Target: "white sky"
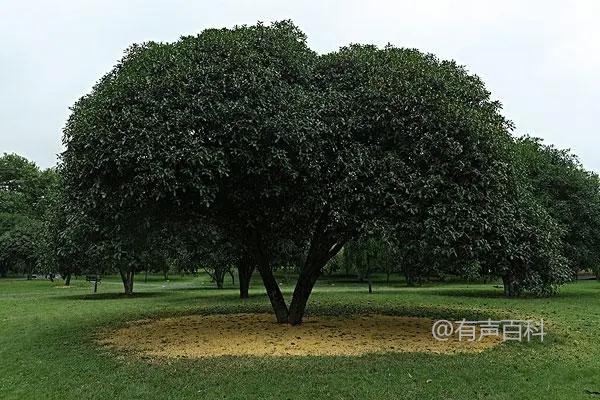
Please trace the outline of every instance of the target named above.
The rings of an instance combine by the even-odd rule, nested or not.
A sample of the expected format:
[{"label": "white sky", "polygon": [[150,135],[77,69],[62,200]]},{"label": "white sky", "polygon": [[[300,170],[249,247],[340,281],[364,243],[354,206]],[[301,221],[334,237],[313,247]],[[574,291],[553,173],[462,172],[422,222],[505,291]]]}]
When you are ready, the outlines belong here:
[{"label": "white sky", "polygon": [[384,45],[388,43],[434,53],[445,59],[454,59],[483,78],[494,97],[503,103],[506,116],[516,123],[518,133],[539,136],[560,147],[571,148],[588,168],[600,172],[598,117],[600,110],[600,0],[497,1],[444,0],[416,1],[274,1],[143,1],[137,0],[59,1],[0,0],[0,152],[15,152],[32,159],[43,167],[54,165],[61,148],[61,131],[69,112],[68,108],[111,68],[130,44],[149,40],[174,42],[180,35],[196,33],[206,28],[284,19],[292,19],[308,36],[309,46],[320,52],[327,52],[352,42]]}]

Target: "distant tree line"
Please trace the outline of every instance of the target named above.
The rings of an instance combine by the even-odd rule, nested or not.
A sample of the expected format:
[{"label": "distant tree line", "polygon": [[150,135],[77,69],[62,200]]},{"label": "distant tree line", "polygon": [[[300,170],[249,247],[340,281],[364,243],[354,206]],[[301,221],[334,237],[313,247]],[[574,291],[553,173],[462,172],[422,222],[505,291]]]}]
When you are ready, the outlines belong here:
[{"label": "distant tree line", "polygon": [[[150,42],[130,47],[121,61],[75,104],[64,131],[65,150],[58,168],[40,172],[34,165],[14,155],[4,155],[7,171],[23,163],[23,179],[2,172],[2,196],[22,198],[23,207],[3,210],[0,254],[4,269],[53,269],[66,276],[90,269],[120,272],[125,293],[132,294],[135,274],[149,270],[206,270],[220,288],[225,277],[237,271],[241,297],[247,297],[250,277],[258,271],[279,322],[300,324],[311,292],[319,276],[330,269],[352,271],[368,283],[372,272],[401,273],[409,285],[446,274],[502,279],[506,295],[550,295],[581,270],[600,270],[600,187],[597,175],[584,169],[574,155],[530,137],[514,138],[512,128],[480,79],[452,61],[441,61],[432,55],[391,46],[352,45],[322,56],[307,47],[305,35],[288,20],[271,24],[207,30],[172,43]],[[282,267],[295,269],[299,275],[289,306],[272,272]],[[22,241],[36,244],[29,248],[12,244]]]}]

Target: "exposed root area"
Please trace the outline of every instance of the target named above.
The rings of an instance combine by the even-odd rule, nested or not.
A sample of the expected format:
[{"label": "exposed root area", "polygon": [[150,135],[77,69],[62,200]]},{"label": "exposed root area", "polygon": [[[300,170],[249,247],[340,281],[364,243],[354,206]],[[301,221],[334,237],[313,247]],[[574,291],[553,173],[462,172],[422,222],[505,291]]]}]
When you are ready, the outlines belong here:
[{"label": "exposed root area", "polygon": [[217,315],[197,315],[132,322],[129,326],[102,335],[99,340],[100,344],[118,349],[137,352],[142,356],[175,358],[179,357],[196,358],[227,356],[337,356],[348,355],[353,356],[381,352],[422,352],[437,353],[480,352],[502,342],[497,337],[486,337],[480,341],[470,342],[453,338],[446,341],[437,341],[432,336],[431,330],[433,321],[427,318],[388,316],[384,315],[364,315],[347,317],[335,316],[319,316],[307,318],[301,326],[278,325],[271,314],[221,314]]}]

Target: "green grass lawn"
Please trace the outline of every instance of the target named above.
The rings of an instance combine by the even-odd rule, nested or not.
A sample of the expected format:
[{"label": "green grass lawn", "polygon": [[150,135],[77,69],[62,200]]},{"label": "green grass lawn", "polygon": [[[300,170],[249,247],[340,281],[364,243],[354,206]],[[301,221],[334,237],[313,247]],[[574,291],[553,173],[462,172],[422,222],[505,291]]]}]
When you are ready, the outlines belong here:
[{"label": "green grass lawn", "polygon": [[[490,284],[438,284],[415,288],[377,283],[373,294],[368,294],[365,285],[329,279],[320,281],[310,301],[308,314],[335,313],[380,313],[443,318],[545,318],[548,335],[543,343],[507,343],[479,354],[444,355],[405,353],[344,357],[247,358],[233,357],[195,360],[179,359],[157,363],[97,347],[92,338],[99,329],[119,326],[130,320],[176,314],[252,312],[271,311],[255,275],[250,300],[241,302],[234,287],[216,291],[205,278],[176,278],[167,282],[152,276],[148,283],[136,282],[136,296],[129,298],[120,297],[121,283],[114,278],[102,282],[98,295],[91,295],[90,284],[76,279],[72,288],[64,289],[59,282],[0,279],[0,399],[173,399],[178,398],[271,399],[364,399],[600,399],[600,281],[584,281],[566,285],[555,298],[504,299],[499,289]],[[288,296],[292,285],[288,283],[283,286]]]}]

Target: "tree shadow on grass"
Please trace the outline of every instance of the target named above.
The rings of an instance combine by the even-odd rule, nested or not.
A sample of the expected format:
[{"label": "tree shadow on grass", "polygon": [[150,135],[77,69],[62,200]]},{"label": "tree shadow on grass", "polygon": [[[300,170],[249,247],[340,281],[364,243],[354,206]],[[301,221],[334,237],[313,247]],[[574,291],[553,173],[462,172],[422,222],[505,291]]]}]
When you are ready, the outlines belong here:
[{"label": "tree shadow on grass", "polygon": [[216,290],[214,291],[200,291],[197,293],[185,293],[185,296],[172,296],[164,299],[164,302],[173,304],[186,303],[199,305],[208,305],[216,303],[224,303],[237,305],[238,304],[248,304],[266,300],[268,301],[267,293],[251,293],[247,299],[242,299],[239,297],[239,293],[232,291],[220,291]]},{"label": "tree shadow on grass", "polygon": [[72,295],[68,295],[57,297],[58,299],[67,300],[106,300],[127,299],[131,299],[150,298],[164,296],[169,294],[166,292],[135,292],[130,295],[125,295],[124,293],[116,292],[109,292],[107,293],[86,294]]},{"label": "tree shadow on grass", "polygon": [[502,287],[497,288],[483,289],[478,288],[468,289],[458,289],[454,288],[448,289],[431,290],[427,292],[428,294],[440,296],[473,298],[490,299],[503,299],[508,301],[531,300],[543,301],[557,299],[565,299],[575,297],[580,298],[584,297],[597,298],[598,294],[593,291],[587,291],[577,292],[560,290],[557,294],[546,296],[537,296],[533,294],[527,293],[514,297],[509,297],[505,296]]},{"label": "tree shadow on grass", "polygon": [[215,291],[217,292],[236,291],[240,289],[236,286],[226,286],[222,288],[218,288],[215,286],[203,286],[199,285],[197,286],[193,286],[171,287],[164,287],[163,290],[176,291]]},{"label": "tree shadow on grass", "polygon": [[[316,316],[349,316],[378,314],[407,317],[418,317],[436,319],[477,319],[500,318],[497,310],[480,310],[458,305],[443,306],[416,304],[398,304],[387,301],[381,302],[349,301],[342,299],[322,297],[312,299],[307,306],[305,317],[307,320]],[[209,296],[188,298],[172,297],[164,299],[165,303],[176,305],[182,303],[188,303],[195,304],[195,310],[190,313],[189,309],[183,313],[187,314],[225,314],[248,313],[273,313],[266,294],[252,293],[249,299],[240,299],[236,294],[224,294],[220,296]],[[365,294],[364,299],[377,294]],[[167,311],[164,315],[168,316],[173,312]]]},{"label": "tree shadow on grass", "polygon": [[452,288],[450,289],[444,289],[430,290],[426,293],[433,295],[444,296],[458,297],[479,298],[496,298],[500,299],[504,298],[509,299],[507,296],[506,298],[503,291],[501,288],[497,288],[483,289],[479,288],[473,289],[462,289]]}]

